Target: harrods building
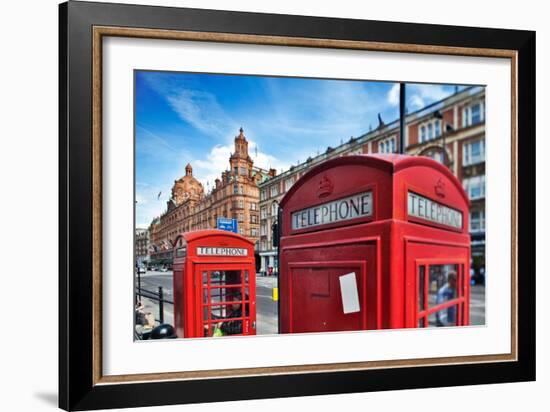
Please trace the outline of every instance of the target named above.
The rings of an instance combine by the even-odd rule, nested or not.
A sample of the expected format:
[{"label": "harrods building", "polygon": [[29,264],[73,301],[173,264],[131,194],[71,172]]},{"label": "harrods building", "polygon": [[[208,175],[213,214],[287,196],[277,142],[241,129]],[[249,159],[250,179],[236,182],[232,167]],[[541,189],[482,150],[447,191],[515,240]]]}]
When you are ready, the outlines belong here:
[{"label": "harrods building", "polygon": [[268,171],[255,167],[248,151],[248,142],[241,127],[239,135],[234,138],[234,150],[229,159],[230,168],[223,172],[220,177],[215,180],[214,186],[210,192],[206,193],[203,186],[193,174],[192,164],[187,164],[185,168],[185,175],[174,181],[170,198],[167,203],[167,211],[152,222],[149,228],[151,240],[151,263],[155,265],[171,265],[171,252],[174,239],[181,233],[196,230],[217,228],[217,218],[233,218],[237,220],[238,232],[256,243],[259,239],[259,184],[270,176],[274,176],[275,170]]}]

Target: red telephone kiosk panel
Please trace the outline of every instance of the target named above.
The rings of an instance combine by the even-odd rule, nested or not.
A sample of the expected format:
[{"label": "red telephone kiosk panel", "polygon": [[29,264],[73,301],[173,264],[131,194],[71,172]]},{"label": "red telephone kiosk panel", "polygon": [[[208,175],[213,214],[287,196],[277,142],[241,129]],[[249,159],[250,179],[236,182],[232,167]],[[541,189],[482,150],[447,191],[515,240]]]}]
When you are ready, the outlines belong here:
[{"label": "red telephone kiosk panel", "polygon": [[201,230],[182,234],[177,237],[174,248],[173,278],[174,302],[174,319],[177,336],[188,338],[233,335],[256,335],[256,307],[254,243],[240,235],[220,230]]},{"label": "red telephone kiosk panel", "polygon": [[398,155],[359,155],[342,157],[327,161],[313,168],[298,180],[280,202],[281,236],[279,248],[280,274],[280,333],[289,333],[465,325],[469,323],[469,289],[470,237],[468,231],[469,201],[460,183],[445,166],[429,158]]}]

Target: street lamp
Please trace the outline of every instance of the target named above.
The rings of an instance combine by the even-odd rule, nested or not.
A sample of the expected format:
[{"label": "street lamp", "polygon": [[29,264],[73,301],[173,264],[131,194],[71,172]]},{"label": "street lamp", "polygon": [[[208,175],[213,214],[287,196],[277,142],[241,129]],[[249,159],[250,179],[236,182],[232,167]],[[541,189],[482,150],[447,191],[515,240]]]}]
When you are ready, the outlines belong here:
[{"label": "street lamp", "polygon": [[[440,131],[442,135],[442,140],[443,160],[443,166],[447,166],[446,146],[445,141],[445,132],[443,129],[443,124],[441,124]],[[433,115],[435,116],[433,117],[439,120],[442,121],[443,117],[440,111],[436,110]]]}]

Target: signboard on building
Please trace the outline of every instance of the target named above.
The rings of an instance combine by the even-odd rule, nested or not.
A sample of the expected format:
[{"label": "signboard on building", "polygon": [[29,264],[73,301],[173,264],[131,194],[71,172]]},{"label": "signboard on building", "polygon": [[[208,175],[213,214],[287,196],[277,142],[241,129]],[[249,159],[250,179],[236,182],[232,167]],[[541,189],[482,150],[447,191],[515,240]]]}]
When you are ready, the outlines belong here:
[{"label": "signboard on building", "polygon": [[235,233],[238,233],[238,228],[237,221],[236,219],[222,218],[217,218],[217,229],[228,231]]}]

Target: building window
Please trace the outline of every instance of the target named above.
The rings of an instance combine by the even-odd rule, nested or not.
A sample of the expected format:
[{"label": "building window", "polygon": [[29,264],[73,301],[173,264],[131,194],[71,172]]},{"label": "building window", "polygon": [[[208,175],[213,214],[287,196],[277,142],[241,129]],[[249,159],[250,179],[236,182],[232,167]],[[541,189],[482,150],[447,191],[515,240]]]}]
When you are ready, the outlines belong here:
[{"label": "building window", "polygon": [[271,207],[272,216],[277,216],[278,210],[278,204],[275,202],[274,202]]},{"label": "building window", "polygon": [[285,191],[287,191],[291,188],[294,183],[294,177],[291,177],[285,180]]},{"label": "building window", "polygon": [[266,199],[266,189],[262,189],[260,192],[260,200],[262,200],[262,201]]},{"label": "building window", "polygon": [[395,153],[395,149],[396,143],[395,137],[391,137],[386,139],[379,142],[379,152],[382,153]]},{"label": "building window", "polygon": [[266,225],[265,223],[261,225],[260,229],[260,233],[262,236],[266,236],[267,234]]},{"label": "building window", "polygon": [[243,186],[241,185],[238,190],[239,190],[239,194],[243,194],[244,193]]},{"label": "building window", "polygon": [[258,230],[255,228],[251,228],[250,232],[252,237],[257,237],[258,235]]},{"label": "building window", "polygon": [[434,122],[434,133],[435,137],[439,137],[441,134],[441,121],[438,120]]},{"label": "building window", "polygon": [[234,194],[238,194],[239,190],[239,188],[237,184],[234,184],[233,187],[233,192]]},{"label": "building window", "polygon": [[241,173],[241,175],[246,176],[247,174],[247,169],[245,167],[241,167],[240,169]]},{"label": "building window", "polygon": [[463,145],[463,166],[467,166],[480,163],[485,161],[485,139],[481,139],[471,142],[467,143]]},{"label": "building window", "polygon": [[260,213],[261,219],[265,219],[266,217],[266,213],[267,215],[266,211],[267,211],[265,207],[262,207]]},{"label": "building window", "polygon": [[485,176],[483,175],[481,176],[477,176],[464,179],[463,183],[464,189],[468,195],[468,197],[472,200],[483,198],[485,197]]},{"label": "building window", "polygon": [[470,232],[474,233],[477,232],[483,232],[485,229],[485,215],[484,210],[475,210],[470,212]]},{"label": "building window", "polygon": [[251,202],[250,205],[250,210],[254,210],[253,211],[257,210],[257,204],[253,202]]},{"label": "building window", "polygon": [[463,109],[463,127],[468,127],[480,123],[484,120],[484,106],[483,102],[477,102]]},{"label": "building window", "polygon": [[240,207],[241,209],[244,208],[244,202],[241,198],[238,202],[239,209]]},{"label": "building window", "polygon": [[256,215],[252,215],[250,216],[251,220],[251,223],[257,223],[257,217]]},{"label": "building window", "polygon": [[273,184],[275,185],[271,186],[270,191],[271,197],[277,196],[278,194],[278,189],[277,184]]},{"label": "building window", "polygon": [[239,213],[238,216],[238,220],[239,222],[243,222],[244,220],[244,215],[241,213]]},{"label": "building window", "polygon": [[420,143],[423,143],[427,141],[432,140],[440,136],[441,136],[441,132],[442,128],[441,121],[440,119],[433,119],[423,123],[420,127]]}]

